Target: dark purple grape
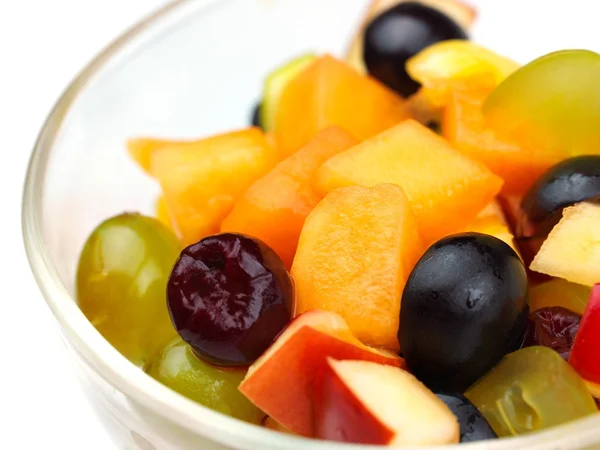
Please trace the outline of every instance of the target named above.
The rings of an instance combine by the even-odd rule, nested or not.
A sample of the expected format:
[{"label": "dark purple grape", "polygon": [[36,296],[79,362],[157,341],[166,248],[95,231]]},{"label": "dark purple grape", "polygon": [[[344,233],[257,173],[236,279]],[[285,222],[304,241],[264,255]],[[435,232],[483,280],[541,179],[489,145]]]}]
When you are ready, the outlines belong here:
[{"label": "dark purple grape", "polygon": [[225,233],[205,238],[183,250],[172,271],[167,288],[168,306],[172,322],[183,340],[190,344],[196,354],[209,362],[219,365],[230,366],[251,364],[266,350],[291,319],[294,312],[294,291],[292,281],[283,263],[273,250],[261,241],[240,234]]},{"label": "dark purple grape", "polygon": [[440,11],[418,2],[402,2],[380,14],[370,22],[364,33],[364,61],[370,75],[376,78],[401,95],[406,97],[413,94],[419,89],[420,85],[408,75],[405,67],[407,60],[427,47],[444,40],[457,39],[467,39],[466,33],[457,23]]},{"label": "dark purple grape", "polygon": [[262,103],[258,102],[254,107],[252,111],[251,121],[251,125],[256,127],[263,128],[260,118],[261,114]]},{"label": "dark purple grape", "polygon": [[537,310],[530,314],[524,345],[525,347],[542,345],[551,348],[557,352],[567,361],[578,329],[581,318],[580,315],[565,308],[561,307],[548,307]]},{"label": "dark purple grape", "polygon": [[478,233],[466,233],[445,237],[430,247],[416,264],[408,279],[403,292],[398,338],[408,367],[412,373],[431,389],[454,392],[462,392],[494,366],[507,353],[515,350],[522,345],[529,312],[527,297],[527,275],[521,260],[511,247],[495,237]]},{"label": "dark purple grape", "polygon": [[460,427],[460,443],[498,438],[496,434],[480,411],[463,395],[456,393],[436,393],[436,396],[442,400],[457,417]]},{"label": "dark purple grape", "polygon": [[582,201],[597,199],[600,195],[600,155],[585,155],[571,158],[561,162],[551,168],[540,177],[523,198],[515,234],[518,239],[544,239],[561,218],[563,209]]}]

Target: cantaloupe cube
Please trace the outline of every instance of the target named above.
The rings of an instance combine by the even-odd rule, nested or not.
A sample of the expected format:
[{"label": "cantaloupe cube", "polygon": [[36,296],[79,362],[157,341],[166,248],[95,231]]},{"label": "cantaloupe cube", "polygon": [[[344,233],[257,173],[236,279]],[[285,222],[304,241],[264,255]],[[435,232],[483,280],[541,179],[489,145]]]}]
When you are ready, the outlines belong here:
[{"label": "cantaloupe cube", "polygon": [[488,204],[495,198],[502,186],[502,179],[495,175],[481,162],[471,159],[457,151],[445,140],[414,120],[407,120],[356,146],[331,158],[317,171],[316,182],[317,189],[325,193],[341,187],[353,185],[371,186],[382,183],[393,183],[402,187],[409,199],[425,242],[432,242],[468,224]]},{"label": "cantaloupe cube", "polygon": [[450,103],[445,109],[442,120],[442,134],[457,149],[471,158],[481,161],[491,170],[504,179],[505,183],[503,190],[503,194],[524,194],[538,178],[548,169],[563,159],[564,155],[557,154],[540,148],[527,148],[500,135],[491,128],[487,126],[482,111],[482,104],[493,89],[484,87],[476,88],[453,89],[450,99]]},{"label": "cantaloupe cube", "polygon": [[239,232],[259,238],[270,246],[281,258],[289,270],[296,251],[298,241],[305,219],[322,198],[313,188],[313,177],[320,166],[332,156],[357,144],[357,140],[341,127],[332,126],[317,134],[309,144],[276,166],[267,174],[255,182],[238,200],[230,213],[221,224],[221,231]]},{"label": "cantaloupe cube", "polygon": [[408,114],[401,98],[382,84],[374,79],[359,73],[345,63],[325,54],[287,85],[281,97],[275,123],[275,134],[278,146],[284,154],[290,154],[307,144],[317,132],[331,125],[339,125],[361,140],[368,138],[407,118]]},{"label": "cantaloupe cube", "polygon": [[401,295],[410,272],[424,251],[414,216],[406,196],[400,187],[390,184],[383,184],[372,187],[353,186],[336,190],[327,195],[305,220],[291,272],[295,280],[297,303],[297,313],[318,309],[336,312],[343,317],[356,337],[364,343],[372,346],[398,350],[399,346],[397,338]]},{"label": "cantaloupe cube", "polygon": [[151,155],[150,173],[157,178],[161,186],[167,209],[175,230],[185,244],[191,244],[208,235],[218,232],[221,222],[229,213],[238,197],[253,183],[265,174],[277,163],[278,157],[276,150],[267,142],[263,133],[257,127],[223,134],[183,145],[166,146],[155,149]]}]

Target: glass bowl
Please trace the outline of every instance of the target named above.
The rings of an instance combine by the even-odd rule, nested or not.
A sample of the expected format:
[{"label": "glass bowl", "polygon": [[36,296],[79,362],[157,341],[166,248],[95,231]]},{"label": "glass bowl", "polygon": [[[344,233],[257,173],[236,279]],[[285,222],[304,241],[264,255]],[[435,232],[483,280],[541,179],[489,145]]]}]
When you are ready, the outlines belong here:
[{"label": "glass bowl", "polygon": [[[238,421],[205,408],[181,396],[147,376],[113,349],[84,317],[73,298],[74,275],[79,252],[87,235],[100,221],[125,209],[150,213],[159,188],[145,176],[126,155],[124,144],[127,137],[138,135],[193,138],[247,125],[252,105],[257,101],[266,70],[296,54],[311,50],[342,55],[366,5],[366,0],[200,0],[172,3],[133,28],[105,50],[73,81],[55,106],[44,125],[32,156],[24,194],[23,218],[26,249],[35,277],[60,327],[65,342],[73,356],[86,393],[119,448],[161,449],[364,450],[368,447],[314,441],[277,433]],[[480,9],[480,20],[473,33],[478,41],[523,62],[550,50],[593,42],[579,27],[572,34],[554,33],[554,27],[536,23],[536,42],[526,45],[531,29],[523,14],[534,14],[538,2],[519,2],[519,14],[505,2],[471,2]],[[583,449],[600,447],[600,415],[525,437],[464,445],[464,449]],[[506,20],[511,20],[511,40],[506,40]],[[591,7],[582,1],[579,9]]]}]

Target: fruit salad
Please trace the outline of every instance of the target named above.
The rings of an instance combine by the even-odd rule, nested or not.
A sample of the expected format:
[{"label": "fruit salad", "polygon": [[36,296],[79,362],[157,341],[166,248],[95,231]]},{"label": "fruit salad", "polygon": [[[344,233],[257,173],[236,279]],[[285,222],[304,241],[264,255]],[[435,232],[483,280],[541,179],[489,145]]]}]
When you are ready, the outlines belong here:
[{"label": "fruit salad", "polygon": [[600,114],[600,55],[583,50],[565,50],[542,56],[523,66],[468,39],[477,12],[458,0],[373,0],[343,56],[308,52],[290,57],[266,76],[260,103],[250,114],[251,123],[228,132],[186,141],[175,137],[133,136],[126,145],[133,162],[161,188],[154,216],[117,212],[93,230],[81,253],[77,275],[77,299],[81,309],[98,331],[125,357],[156,380],[205,407],[275,432],[326,440],[386,446],[429,446],[502,438],[536,432],[597,413],[600,394],[600,272]]}]

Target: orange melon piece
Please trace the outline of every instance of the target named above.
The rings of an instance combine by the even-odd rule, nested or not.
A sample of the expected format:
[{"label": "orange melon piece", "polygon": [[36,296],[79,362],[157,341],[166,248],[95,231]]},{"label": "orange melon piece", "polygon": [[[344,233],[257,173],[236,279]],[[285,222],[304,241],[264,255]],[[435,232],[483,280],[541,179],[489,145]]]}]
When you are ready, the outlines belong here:
[{"label": "orange melon piece", "polygon": [[491,202],[477,214],[476,219],[490,218],[495,218],[501,223],[507,225],[507,220],[505,216],[504,212],[500,203],[498,200],[495,199]]},{"label": "orange melon piece", "polygon": [[155,149],[151,155],[150,171],[160,183],[168,212],[175,230],[186,245],[193,243],[206,236],[218,232],[221,221],[228,215],[237,199],[253,183],[269,171],[277,162],[277,152],[268,143],[263,133],[256,127],[219,135],[184,145],[166,146]]},{"label": "orange melon piece", "polygon": [[277,149],[277,142],[274,133],[270,132],[266,132],[265,135],[265,137],[267,141],[273,148]]},{"label": "orange melon piece", "polygon": [[445,140],[414,120],[408,120],[328,160],[317,172],[315,183],[319,192],[326,193],[341,187],[353,185],[371,186],[382,183],[393,183],[402,187],[409,199],[425,242],[432,242],[466,225],[489,203],[495,198],[502,186],[502,180],[491,172],[485,165],[458,152]]},{"label": "orange melon piece", "polygon": [[308,216],[303,227],[291,272],[295,280],[298,314],[313,309],[318,309],[336,312],[344,318],[355,336],[365,344],[395,350],[399,349],[397,337],[401,295],[410,272],[424,251],[416,221],[405,194],[400,187],[390,184],[382,184],[371,187],[352,186],[333,191],[326,196]]},{"label": "orange melon piece", "polygon": [[[507,243],[520,256],[514,237],[509,227],[501,207],[495,199],[481,211],[477,215],[474,219],[465,226],[451,233],[447,233],[450,235],[458,233],[473,232],[487,234],[495,237]],[[435,242],[429,242],[430,245]]]},{"label": "orange melon piece", "polygon": [[[172,147],[180,148],[193,146],[197,144],[197,140],[171,140],[147,137],[131,138],[127,142],[127,150],[134,161],[147,173],[152,176],[151,167],[152,154],[156,151],[165,147],[174,148]],[[274,134],[269,132],[264,134],[269,145],[276,149],[277,146]]]},{"label": "orange melon piece", "polygon": [[507,225],[497,217],[487,217],[483,218],[478,218],[471,222],[459,232],[474,232],[486,234],[493,236],[505,242],[520,256],[520,254],[515,242],[514,237]]},{"label": "orange melon piece", "polygon": [[225,218],[221,225],[221,231],[239,232],[259,238],[270,246],[281,258],[288,269],[291,267],[298,241],[305,219],[322,198],[313,188],[312,180],[319,167],[332,156],[357,144],[357,140],[342,128],[334,126],[321,131],[308,145],[277,165],[267,174],[256,182],[239,198],[230,214]]},{"label": "orange melon piece", "polygon": [[450,102],[442,117],[442,133],[444,137],[463,153],[484,163],[491,170],[506,181],[502,192],[509,195],[525,193],[538,178],[548,169],[561,160],[560,155],[537,148],[527,148],[500,136],[496,131],[487,126],[482,111],[482,105],[493,89],[484,87],[455,89],[452,93]]},{"label": "orange melon piece", "polygon": [[303,72],[288,83],[282,95],[276,118],[274,131],[278,146],[284,154],[290,154],[307,144],[317,132],[330,125],[340,125],[362,141],[407,118],[408,114],[401,98],[382,84],[374,79],[359,73],[348,65],[328,55],[319,58]]},{"label": "orange melon piece", "polygon": [[157,198],[155,204],[155,208],[156,218],[162,223],[171,229],[172,229],[172,224],[165,198],[161,196]]},{"label": "orange melon piece", "polygon": [[193,145],[193,141],[159,139],[157,138],[142,137],[140,138],[132,138],[127,141],[127,148],[130,155],[134,161],[138,163],[141,168],[151,176],[151,162],[153,152],[164,147],[183,147]]}]

